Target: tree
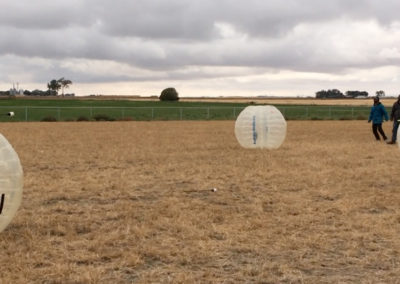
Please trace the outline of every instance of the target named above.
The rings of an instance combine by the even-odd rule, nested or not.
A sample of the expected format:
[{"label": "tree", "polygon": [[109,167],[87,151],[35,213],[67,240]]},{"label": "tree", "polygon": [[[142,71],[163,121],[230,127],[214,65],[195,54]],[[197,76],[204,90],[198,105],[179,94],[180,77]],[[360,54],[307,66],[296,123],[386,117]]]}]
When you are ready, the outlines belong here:
[{"label": "tree", "polygon": [[59,81],[60,80],[56,80],[54,79],[50,81],[47,85],[47,86],[49,90],[49,91],[53,91],[57,94],[61,87],[61,85]]},{"label": "tree", "polygon": [[68,80],[63,77],[59,79],[58,80],[54,79],[50,81],[47,85],[49,91],[53,91],[53,92],[50,92],[50,95],[52,95],[52,93],[55,92],[56,95],[58,95],[58,92],[61,88],[62,92],[62,96],[64,96],[64,90],[69,87],[72,83],[72,81],[70,80]]},{"label": "tree", "polygon": [[352,98],[363,97],[368,97],[368,92],[364,91],[346,91],[346,97]]},{"label": "tree", "polygon": [[58,81],[61,86],[62,92],[62,96],[64,96],[64,89],[69,88],[69,85],[73,84],[72,83],[72,81],[70,80],[64,79],[64,77],[63,77],[58,80]]},{"label": "tree", "polygon": [[380,91],[376,91],[376,96],[379,97],[384,97],[385,96],[385,92],[382,90],[378,90]]},{"label": "tree", "polygon": [[160,96],[159,99],[161,101],[178,101],[179,99],[178,92],[174,89],[176,88],[167,88],[162,91]]},{"label": "tree", "polygon": [[322,90],[317,92],[316,94],[316,98],[344,98],[344,95],[340,91],[336,89],[331,89],[333,90]]}]

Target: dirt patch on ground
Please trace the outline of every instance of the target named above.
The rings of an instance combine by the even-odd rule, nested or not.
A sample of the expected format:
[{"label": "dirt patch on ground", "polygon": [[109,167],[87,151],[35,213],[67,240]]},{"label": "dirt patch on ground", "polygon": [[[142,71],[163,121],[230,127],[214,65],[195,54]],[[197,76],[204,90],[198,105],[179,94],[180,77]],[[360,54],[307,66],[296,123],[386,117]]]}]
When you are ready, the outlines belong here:
[{"label": "dirt patch on ground", "polygon": [[[400,208],[398,162],[400,153],[398,147],[375,142],[369,126],[365,121],[288,121],[288,137],[280,149],[274,151],[241,149],[234,136],[234,121],[208,122],[171,122],[0,123],[0,131],[11,143],[19,155],[24,169],[25,179],[23,202],[11,224],[0,235],[0,245],[2,249],[0,279],[6,283],[201,283],[356,283],[395,283],[400,275]],[[391,125],[387,123],[383,127],[389,135]]]}]

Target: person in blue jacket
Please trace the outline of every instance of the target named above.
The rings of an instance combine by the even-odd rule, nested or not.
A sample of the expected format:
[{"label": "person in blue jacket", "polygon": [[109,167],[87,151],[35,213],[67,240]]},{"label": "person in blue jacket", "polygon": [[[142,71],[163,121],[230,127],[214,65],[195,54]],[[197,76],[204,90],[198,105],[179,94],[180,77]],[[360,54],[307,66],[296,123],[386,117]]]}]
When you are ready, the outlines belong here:
[{"label": "person in blue jacket", "polygon": [[368,122],[370,123],[372,120],[372,130],[375,137],[378,142],[380,139],[378,132],[380,133],[383,139],[383,140],[387,140],[387,137],[384,132],[382,128],[383,118],[384,118],[386,122],[389,119],[388,114],[384,106],[380,103],[379,98],[380,97],[374,97],[374,104],[371,109]]}]

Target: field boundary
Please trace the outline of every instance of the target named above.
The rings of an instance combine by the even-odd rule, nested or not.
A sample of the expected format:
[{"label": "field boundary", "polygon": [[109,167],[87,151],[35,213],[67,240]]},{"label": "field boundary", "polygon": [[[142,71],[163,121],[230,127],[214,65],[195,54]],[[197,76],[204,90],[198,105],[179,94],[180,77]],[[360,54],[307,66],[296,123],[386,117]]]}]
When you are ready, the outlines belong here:
[{"label": "field boundary", "polygon": [[[0,106],[1,117],[0,121],[22,121],[26,122],[37,121],[79,121],[104,120],[108,121],[119,120],[136,120],[140,121],[163,120],[235,120],[239,114],[246,106],[150,106],[128,107],[118,106],[114,106],[110,107],[106,106]],[[369,117],[370,107],[364,106],[334,106],[312,105],[307,106],[301,105],[276,105],[287,120],[365,120]],[[12,116],[8,115],[11,111],[14,115]]]}]

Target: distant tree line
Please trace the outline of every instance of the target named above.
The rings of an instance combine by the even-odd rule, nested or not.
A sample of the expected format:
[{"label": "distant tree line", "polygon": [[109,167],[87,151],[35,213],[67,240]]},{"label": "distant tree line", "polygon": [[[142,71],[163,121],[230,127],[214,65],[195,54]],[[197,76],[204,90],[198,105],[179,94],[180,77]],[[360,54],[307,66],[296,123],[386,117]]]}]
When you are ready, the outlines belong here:
[{"label": "distant tree line", "polygon": [[72,81],[64,78],[63,76],[62,78],[58,79],[59,80],[54,79],[47,83],[47,89],[46,91],[40,90],[37,89],[32,91],[26,90],[25,89],[22,93],[22,90],[17,90],[13,88],[8,91],[0,91],[0,96],[13,96],[17,94],[22,94],[26,96],[57,96],[60,89],[61,89],[61,95],[64,96],[75,96],[75,94],[65,94],[64,92],[72,83]]},{"label": "distant tree line", "polygon": [[345,97],[344,94],[337,89],[333,89],[329,90],[323,90],[316,92],[316,98],[343,98]]},{"label": "distant tree line", "polygon": [[47,90],[45,91],[36,89],[32,91],[26,90],[22,93],[26,96],[57,96],[57,92],[56,92],[52,90]]},{"label": "distant tree line", "polygon": [[[323,90],[316,92],[316,98],[364,98],[368,97],[369,93],[365,91],[346,91],[344,95],[342,92],[337,89],[332,89],[328,90]],[[380,97],[384,97],[385,96],[385,92],[381,90],[377,91],[376,91],[375,95]]]}]

